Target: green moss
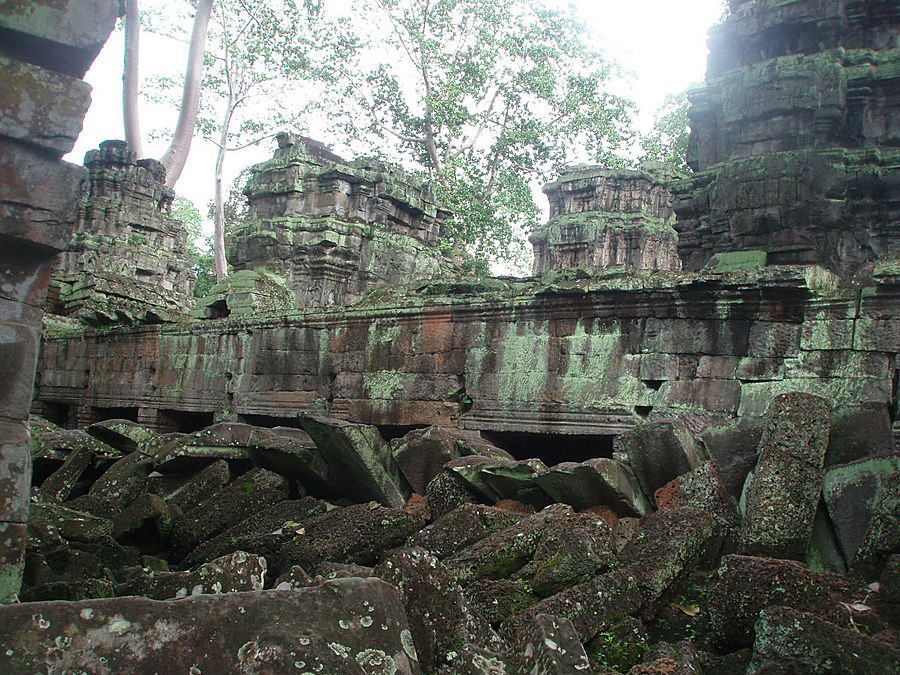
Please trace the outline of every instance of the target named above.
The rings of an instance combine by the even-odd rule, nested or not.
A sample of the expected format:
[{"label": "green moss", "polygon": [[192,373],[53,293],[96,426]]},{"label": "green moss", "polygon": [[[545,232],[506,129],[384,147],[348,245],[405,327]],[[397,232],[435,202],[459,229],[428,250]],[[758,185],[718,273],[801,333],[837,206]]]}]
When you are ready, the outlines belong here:
[{"label": "green moss", "polygon": [[533,320],[507,325],[507,336],[500,340],[499,357],[500,361],[497,368],[498,386],[497,398],[502,403],[536,401],[545,387],[548,374],[548,356],[549,336],[546,332],[546,324],[540,327]]}]

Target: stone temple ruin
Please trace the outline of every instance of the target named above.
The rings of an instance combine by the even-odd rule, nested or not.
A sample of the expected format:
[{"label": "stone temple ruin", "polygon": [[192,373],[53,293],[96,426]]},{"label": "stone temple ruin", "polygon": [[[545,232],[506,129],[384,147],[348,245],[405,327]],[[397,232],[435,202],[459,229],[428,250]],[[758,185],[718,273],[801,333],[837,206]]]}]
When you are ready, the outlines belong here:
[{"label": "stone temple ruin", "polygon": [[[898,214],[900,5],[876,0],[731,0],[731,16],[711,32],[707,85],[692,94],[691,174],[674,175],[649,166],[635,173],[580,166],[547,186],[551,219],[534,233],[535,275],[525,280],[468,275],[436,245],[447,214],[425,184],[387,165],[339,157],[312,140],[282,134],[274,159],[253,168],[246,190],[250,211],[230,237],[229,258],[236,272],[192,308],[183,231],[168,215],[171,198],[155,165],[108,141],[79,168],[58,161],[74,141],[86,104],[81,76],[111,29],[119,3],[100,1],[90,17],[73,2],[32,2],[54,15],[52,26],[0,1],[1,52],[11,85],[0,93],[0,250],[6,275],[0,287],[0,361],[13,377],[0,399],[0,600],[22,600],[0,607],[0,671],[436,673],[867,673],[900,671],[900,218]],[[33,86],[72,106],[37,118],[21,102]]]}]

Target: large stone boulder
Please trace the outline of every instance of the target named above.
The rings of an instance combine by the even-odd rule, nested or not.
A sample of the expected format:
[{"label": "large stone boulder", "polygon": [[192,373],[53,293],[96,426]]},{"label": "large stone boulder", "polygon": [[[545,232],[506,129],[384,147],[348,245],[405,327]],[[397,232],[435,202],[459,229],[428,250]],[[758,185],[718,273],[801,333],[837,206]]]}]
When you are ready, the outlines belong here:
[{"label": "large stone boulder", "polygon": [[209,498],[188,512],[174,524],[171,536],[171,548],[174,559],[182,559],[197,546],[235,524],[247,518],[268,506],[286,499],[288,492],[287,480],[278,474],[261,469],[253,469],[236,478]]},{"label": "large stone boulder", "polygon": [[758,418],[743,416],[730,423],[708,427],[699,433],[698,440],[704,447],[709,457],[714,461],[717,471],[729,493],[737,500],[740,496],[747,476],[757,463],[759,442],[761,438],[764,426]]},{"label": "large stone boulder", "polygon": [[743,497],[742,550],[747,553],[799,559],[803,557],[812,531],[824,474],[824,463],[830,425],[831,407],[825,399],[809,394],[791,393],[777,396],[772,400],[767,415],[767,424],[760,443],[759,457],[755,470],[745,485]]},{"label": "large stone boulder", "polygon": [[424,526],[425,518],[422,513],[389,508],[372,502],[335,509],[306,520],[300,529],[290,541],[280,548],[277,559],[271,561],[278,571],[284,571],[296,564],[312,572],[323,562],[335,562],[368,565],[376,563],[385,552],[401,545],[412,535]]},{"label": "large stone boulder", "polygon": [[645,617],[653,616],[673,586],[708,557],[715,557],[719,545],[714,518],[709,513],[694,508],[678,507],[658,511],[641,519],[639,531],[622,549],[618,556],[618,565],[636,579],[635,586],[640,595],[642,612]]}]

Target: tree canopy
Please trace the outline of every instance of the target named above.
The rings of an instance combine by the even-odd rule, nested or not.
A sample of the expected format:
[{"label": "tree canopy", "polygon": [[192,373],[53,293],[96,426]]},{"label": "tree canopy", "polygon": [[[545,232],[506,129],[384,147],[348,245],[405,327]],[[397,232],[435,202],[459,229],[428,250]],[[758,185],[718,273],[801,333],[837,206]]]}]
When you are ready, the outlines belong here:
[{"label": "tree canopy", "polygon": [[690,131],[688,115],[689,103],[687,90],[676,94],[669,94],[661,107],[657,110],[651,132],[641,138],[642,159],[661,162],[677,169],[688,170],[687,153]]},{"label": "tree canopy", "polygon": [[532,197],[531,184],[552,177],[566,162],[589,160],[621,165],[617,153],[630,138],[631,103],[607,90],[613,66],[586,44],[586,30],[570,13],[552,10],[526,0],[368,0],[360,15],[366,25],[375,26],[378,34],[369,36],[358,60],[346,63],[344,85],[331,109],[347,136],[379,140],[382,152],[399,157],[434,180],[442,196],[455,213],[447,233],[453,244],[485,259],[508,261],[516,258],[516,243],[537,221],[540,212]]}]

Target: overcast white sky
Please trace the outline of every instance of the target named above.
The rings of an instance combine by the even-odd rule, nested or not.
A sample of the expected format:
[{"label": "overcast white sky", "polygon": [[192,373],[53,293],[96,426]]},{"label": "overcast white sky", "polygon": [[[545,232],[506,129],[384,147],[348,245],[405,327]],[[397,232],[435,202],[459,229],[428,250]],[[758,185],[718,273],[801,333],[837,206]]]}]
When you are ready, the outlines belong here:
[{"label": "overcast white sky", "polygon": [[[679,92],[692,83],[703,81],[707,56],[706,32],[720,17],[723,0],[576,0],[572,2],[546,0],[546,4],[573,5],[601,48],[634,77],[617,92],[629,97],[639,105],[638,128],[646,131],[652,124],[653,113],[661,104],[666,94]],[[92,105],[87,115],[83,131],[68,161],[81,163],[84,153],[108,138],[124,138],[121,109],[122,33],[113,34],[85,78],[94,88]],[[196,137],[186,167],[176,187],[177,193],[192,200],[204,215],[212,197],[214,157],[213,146]],[[187,47],[143,33],[142,39],[142,76],[183,71]],[[265,145],[228,155],[227,184],[242,168],[271,156],[274,144]],[[173,128],[176,112],[142,104],[142,125],[145,136],[153,128]],[[165,141],[144,141],[147,156],[159,157],[165,149]],[[177,3],[181,0],[145,0],[145,4]]]}]

